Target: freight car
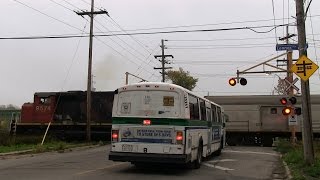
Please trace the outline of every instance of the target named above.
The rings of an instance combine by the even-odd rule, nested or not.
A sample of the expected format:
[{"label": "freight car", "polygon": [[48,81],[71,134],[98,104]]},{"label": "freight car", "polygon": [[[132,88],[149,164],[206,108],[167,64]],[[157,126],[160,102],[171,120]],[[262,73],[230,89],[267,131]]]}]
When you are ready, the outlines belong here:
[{"label": "freight car", "polygon": [[[20,134],[27,133],[44,133],[47,127],[49,122],[51,122],[49,132],[60,137],[76,137],[81,139],[85,139],[87,114],[86,107],[86,91],[69,91],[67,92],[39,92],[34,94],[34,99],[33,103],[23,103],[21,110],[21,117],[19,120],[11,122],[11,132]],[[91,102],[92,100],[91,109],[91,129],[92,137],[107,140],[105,139],[110,139],[112,108],[114,93],[113,91],[105,91],[103,92],[92,92]]]},{"label": "freight car", "polygon": [[[261,144],[265,146],[271,146],[275,137],[281,137],[290,138],[291,134],[291,128],[288,123],[288,116],[283,115],[282,111],[285,106],[280,103],[280,99],[284,97],[279,95],[254,95],[248,96],[207,96],[206,98],[219,104],[224,107],[225,111],[229,118],[226,124],[227,139],[226,140],[227,144],[231,145],[246,144]],[[314,137],[319,139],[320,135],[320,95],[311,95],[312,120]],[[296,127],[296,134],[297,138],[301,138],[301,130],[303,118],[301,114],[300,116],[297,116],[298,124]],[[296,96],[297,102],[296,107],[301,107],[301,98]]]}]

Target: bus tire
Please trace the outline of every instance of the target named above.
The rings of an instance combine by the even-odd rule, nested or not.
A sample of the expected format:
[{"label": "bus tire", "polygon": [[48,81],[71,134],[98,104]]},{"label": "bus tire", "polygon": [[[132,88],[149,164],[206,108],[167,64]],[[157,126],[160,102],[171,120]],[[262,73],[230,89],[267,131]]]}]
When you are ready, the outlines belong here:
[{"label": "bus tire", "polygon": [[195,169],[199,169],[201,165],[202,161],[203,149],[203,144],[201,140],[199,143],[199,144],[197,152],[197,158],[193,163],[194,170]]}]

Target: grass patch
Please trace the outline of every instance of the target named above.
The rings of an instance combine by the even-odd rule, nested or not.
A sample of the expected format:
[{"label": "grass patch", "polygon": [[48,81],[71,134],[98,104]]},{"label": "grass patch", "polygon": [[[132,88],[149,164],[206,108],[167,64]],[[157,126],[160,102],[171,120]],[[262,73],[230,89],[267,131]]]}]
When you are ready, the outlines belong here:
[{"label": "grass patch", "polygon": [[101,141],[97,142],[86,143],[78,141],[74,142],[67,142],[55,139],[56,138],[48,137],[43,145],[40,144],[42,140],[42,136],[29,136],[31,135],[25,136],[18,136],[14,137],[10,136],[9,135],[4,133],[0,133],[0,153],[6,153],[15,151],[32,150],[32,152],[37,153],[43,152],[52,151],[64,152],[65,149],[84,146],[93,145],[103,145],[106,143]]},{"label": "grass patch", "polygon": [[303,147],[301,142],[299,142],[295,145],[293,145],[289,142],[284,140],[279,140],[275,149],[283,154],[283,159],[288,165],[294,180],[299,180],[320,179],[320,145],[319,141],[314,143],[315,157],[315,162],[313,166],[309,166],[304,162]]}]

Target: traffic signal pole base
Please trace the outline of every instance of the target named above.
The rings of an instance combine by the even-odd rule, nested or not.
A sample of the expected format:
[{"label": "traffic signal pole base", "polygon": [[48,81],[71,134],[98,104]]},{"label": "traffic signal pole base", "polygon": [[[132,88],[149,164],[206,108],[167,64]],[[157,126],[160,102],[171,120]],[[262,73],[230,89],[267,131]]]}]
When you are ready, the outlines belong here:
[{"label": "traffic signal pole base", "polygon": [[295,134],[296,130],[295,132],[296,126],[294,125],[292,126],[291,127],[291,136],[290,141],[293,145],[297,143],[297,138]]}]

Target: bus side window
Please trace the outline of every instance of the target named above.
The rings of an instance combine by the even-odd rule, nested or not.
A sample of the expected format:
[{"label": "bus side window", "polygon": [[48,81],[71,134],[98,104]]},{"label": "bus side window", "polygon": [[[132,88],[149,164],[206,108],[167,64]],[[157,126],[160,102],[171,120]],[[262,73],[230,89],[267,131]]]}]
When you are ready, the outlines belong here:
[{"label": "bus side window", "polygon": [[211,108],[210,107],[206,107],[207,113],[206,112],[207,116],[207,120],[208,122],[212,122],[212,117]]},{"label": "bus side window", "polygon": [[206,119],[206,110],[205,101],[201,99],[199,99],[200,101],[200,106],[201,116],[201,120],[206,121],[207,117]]},{"label": "bus side window", "polygon": [[189,103],[190,115],[190,119],[200,120],[199,119],[199,112],[198,99],[196,97],[189,95]]},{"label": "bus side window", "polygon": [[217,107],[217,111],[218,123],[221,123],[222,121],[221,112],[221,108],[219,107]]},{"label": "bus side window", "polygon": [[216,106],[212,104],[211,106],[212,112],[212,122],[217,122],[217,117],[216,110]]}]

